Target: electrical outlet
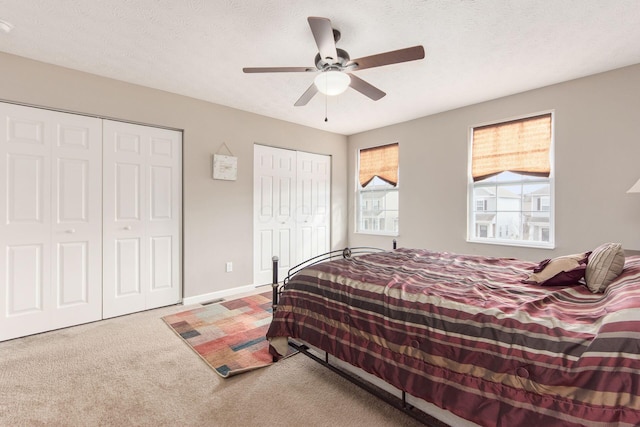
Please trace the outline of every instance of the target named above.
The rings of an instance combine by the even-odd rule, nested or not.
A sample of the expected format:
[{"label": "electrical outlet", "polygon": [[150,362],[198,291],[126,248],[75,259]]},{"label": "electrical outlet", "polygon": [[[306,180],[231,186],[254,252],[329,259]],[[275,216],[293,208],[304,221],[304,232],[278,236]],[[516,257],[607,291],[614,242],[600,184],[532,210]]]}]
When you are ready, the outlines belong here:
[{"label": "electrical outlet", "polygon": [[226,272],[232,272],[232,262],[226,262]]}]

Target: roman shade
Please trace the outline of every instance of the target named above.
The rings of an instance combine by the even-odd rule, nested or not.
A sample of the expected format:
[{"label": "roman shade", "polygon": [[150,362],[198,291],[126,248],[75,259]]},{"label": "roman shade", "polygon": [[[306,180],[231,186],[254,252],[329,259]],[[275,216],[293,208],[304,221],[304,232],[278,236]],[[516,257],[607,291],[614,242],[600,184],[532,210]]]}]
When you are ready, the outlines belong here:
[{"label": "roman shade", "polygon": [[360,186],[364,187],[372,181],[376,176],[395,187],[398,182],[398,143],[360,150],[359,175]]},{"label": "roman shade", "polygon": [[548,177],[550,173],[551,119],[551,113],[487,126],[473,128],[472,153],[472,176],[474,181],[478,181],[506,171],[522,174]]}]

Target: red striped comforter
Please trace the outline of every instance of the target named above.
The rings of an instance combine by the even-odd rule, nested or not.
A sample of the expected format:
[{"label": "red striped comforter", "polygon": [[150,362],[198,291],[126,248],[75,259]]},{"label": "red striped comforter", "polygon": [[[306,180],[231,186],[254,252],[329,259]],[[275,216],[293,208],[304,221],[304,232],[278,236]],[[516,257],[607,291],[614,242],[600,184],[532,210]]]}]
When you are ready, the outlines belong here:
[{"label": "red striped comforter", "polygon": [[395,251],[327,262],[303,269],[289,282],[282,296],[267,336],[300,339],[381,378],[394,386],[481,425],[492,426],[614,426],[640,425],[640,257],[628,257],[622,275],[602,294],[592,294],[583,284],[562,288],[520,284],[535,264],[513,259],[466,256],[420,250],[400,249]]}]

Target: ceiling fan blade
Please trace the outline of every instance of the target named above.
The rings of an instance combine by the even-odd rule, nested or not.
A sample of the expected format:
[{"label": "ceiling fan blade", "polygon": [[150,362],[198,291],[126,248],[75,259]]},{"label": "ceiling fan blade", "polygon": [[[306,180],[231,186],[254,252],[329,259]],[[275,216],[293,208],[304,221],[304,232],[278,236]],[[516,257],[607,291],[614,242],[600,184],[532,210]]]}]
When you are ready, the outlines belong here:
[{"label": "ceiling fan blade", "polygon": [[327,18],[313,17],[308,17],[308,21],[316,43],[318,47],[320,55],[322,59],[331,58],[328,62],[332,63],[338,59],[331,21]]},{"label": "ceiling fan blade", "polygon": [[425,58],[425,52],[423,46],[419,45],[411,47],[360,58],[349,61],[347,67],[358,64],[353,70],[359,70],[410,61],[421,59]]},{"label": "ceiling fan blade", "polygon": [[318,92],[317,88],[313,82],[311,85],[296,102],[293,106],[305,106],[313,97]]},{"label": "ceiling fan blade", "polygon": [[263,73],[284,72],[302,72],[317,71],[316,67],[252,67],[247,67],[243,68],[243,73]]},{"label": "ceiling fan blade", "polygon": [[374,86],[352,74],[348,73],[351,79],[350,87],[361,93],[366,96],[375,101],[379,100],[387,94]]}]

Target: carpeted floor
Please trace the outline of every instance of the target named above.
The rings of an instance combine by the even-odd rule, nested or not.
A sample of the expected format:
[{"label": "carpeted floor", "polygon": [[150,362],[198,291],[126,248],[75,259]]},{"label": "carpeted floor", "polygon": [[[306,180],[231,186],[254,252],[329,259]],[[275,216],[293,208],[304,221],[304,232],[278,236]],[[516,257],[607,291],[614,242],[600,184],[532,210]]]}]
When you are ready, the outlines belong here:
[{"label": "carpeted floor", "polygon": [[63,426],[290,426],[419,426],[416,421],[387,405],[302,355],[287,359],[265,368],[226,379],[221,378],[168,328],[161,318],[189,307],[174,306],[0,343],[0,426],[29,426],[40,425]]}]

